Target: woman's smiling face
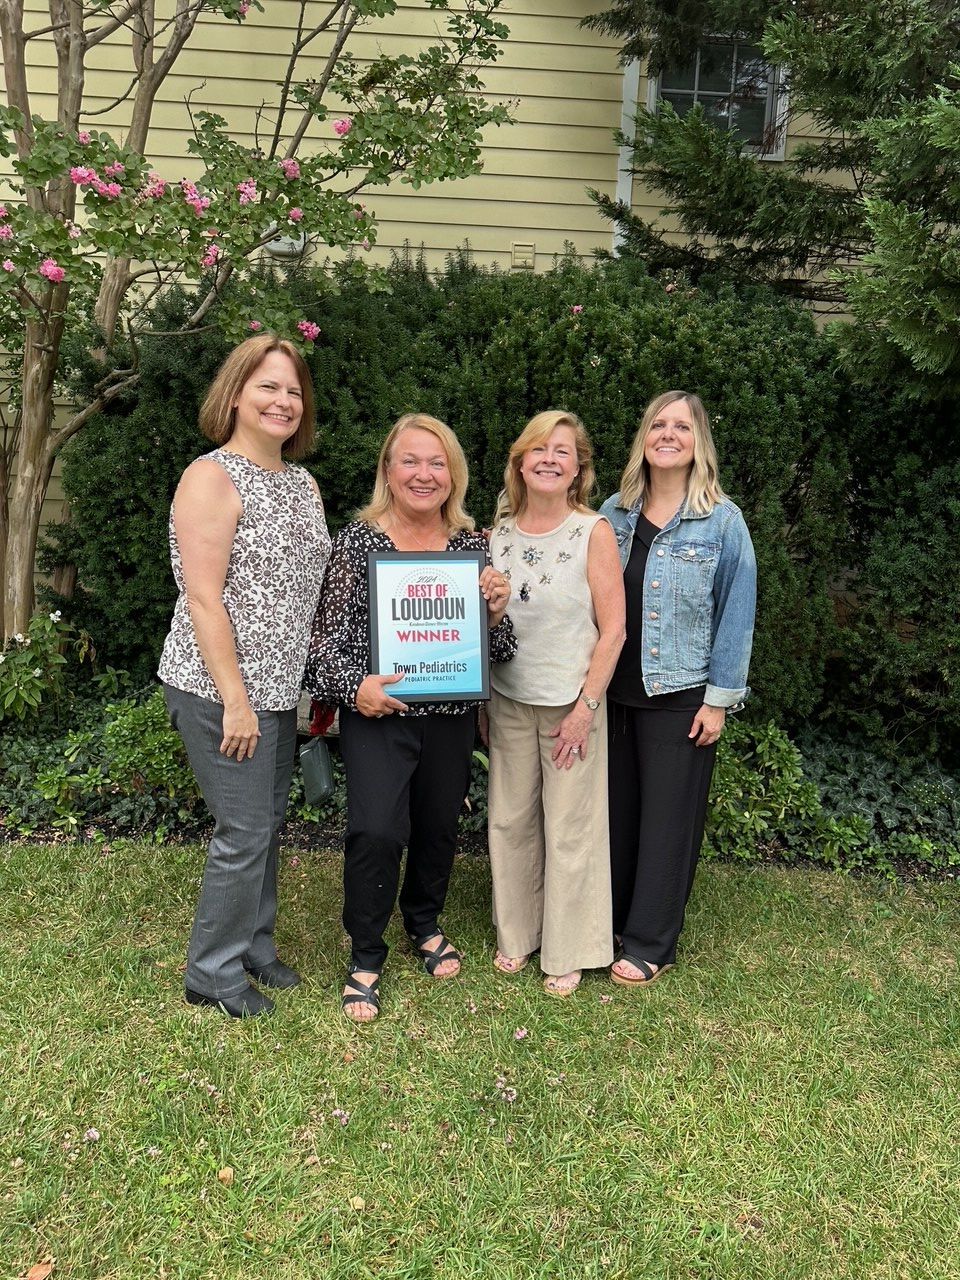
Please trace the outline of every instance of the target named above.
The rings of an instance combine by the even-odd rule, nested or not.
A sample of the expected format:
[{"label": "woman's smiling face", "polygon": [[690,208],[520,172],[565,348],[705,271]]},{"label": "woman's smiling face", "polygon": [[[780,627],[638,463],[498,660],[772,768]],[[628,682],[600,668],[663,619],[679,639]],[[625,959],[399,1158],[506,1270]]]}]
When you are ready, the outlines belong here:
[{"label": "woman's smiling face", "polygon": [[678,470],[686,472],[693,466],[695,450],[693,418],[690,407],[685,400],[679,399],[665,406],[649,427],[644,444],[644,457],[651,471],[665,472]]},{"label": "woman's smiling face", "polygon": [[235,429],[283,443],[298,430],[303,412],[302,388],[294,362],[282,351],[272,351],[264,358],[241,388],[235,406]]},{"label": "woman's smiling face", "polygon": [[520,475],[529,491],[549,495],[560,493],[567,494],[570,489],[579,470],[575,429],[571,425],[562,424],[556,426],[545,441],[526,450],[521,458]]},{"label": "woman's smiling face", "polygon": [[387,481],[395,508],[403,519],[414,520],[431,515],[441,509],[451,493],[452,483],[446,451],[439,438],[430,431],[410,427],[401,431],[393,443],[387,468]]}]

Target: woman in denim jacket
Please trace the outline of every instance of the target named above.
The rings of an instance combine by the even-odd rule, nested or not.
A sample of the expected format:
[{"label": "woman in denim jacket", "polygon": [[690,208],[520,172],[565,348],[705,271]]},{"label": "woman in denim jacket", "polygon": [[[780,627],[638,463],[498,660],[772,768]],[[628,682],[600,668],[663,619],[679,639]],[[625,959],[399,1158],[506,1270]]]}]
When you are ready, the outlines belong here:
[{"label": "woman in denim jacket", "polygon": [[717,744],[728,711],[739,710],[748,695],[747,677],[755,614],[756,564],[750,537],[740,511],[722,492],[708,416],[698,396],[675,390],[655,398],[644,412],[619,489],[600,508],[615,530],[627,591],[627,639],[608,690],[609,796],[614,933],[622,940],[622,953],[611,969],[612,981],[625,986],[646,986],[672,966],[698,859]]}]

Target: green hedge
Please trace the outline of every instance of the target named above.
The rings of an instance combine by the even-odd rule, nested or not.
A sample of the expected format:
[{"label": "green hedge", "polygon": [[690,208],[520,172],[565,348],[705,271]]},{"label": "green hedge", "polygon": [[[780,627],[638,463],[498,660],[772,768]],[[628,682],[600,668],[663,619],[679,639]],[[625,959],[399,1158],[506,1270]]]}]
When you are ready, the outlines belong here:
[{"label": "green hedge", "polygon": [[[615,488],[640,411],[650,397],[673,385],[701,393],[714,415],[723,482],[744,510],[757,547],[761,581],[751,714],[797,724],[818,704],[834,622],[827,586],[836,575],[845,534],[842,515],[849,404],[830,359],[830,347],[806,313],[762,291],[671,289],[645,275],[639,265],[610,263],[589,269],[567,260],[547,275],[525,276],[482,271],[459,259],[436,281],[415,267],[398,265],[392,273],[392,293],[373,295],[349,285],[325,304],[322,336],[314,356],[321,441],[311,465],[326,500],[331,525],[337,528],[368,495],[377,453],[387,425],[404,411],[431,411],[456,427],[471,463],[470,506],[479,521],[490,520],[508,447],[529,415],[545,407],[567,406],[582,415],[596,442],[600,499]],[[224,352],[220,338],[207,333],[181,342],[144,340],[142,376],[137,396],[90,423],[64,454],[64,486],[73,511],[58,552],[76,561],[82,590],[65,609],[93,635],[102,659],[145,676],[153,669],[174,600],[166,547],[167,506],[185,463],[206,447],[195,428],[198,402]]]},{"label": "green hedge", "polygon": [[[866,869],[892,875],[904,869],[946,872],[960,865],[960,783],[930,765],[907,771],[892,767],[875,753],[808,738],[802,751],[773,723],[749,725],[734,717],[721,737],[703,853],[751,863],[772,858],[809,860],[841,870]],[[0,830],[24,836],[53,829],[102,841],[117,835],[198,837],[210,823],[179,737],[170,725],[160,689],[140,694],[73,700],[59,728],[51,717],[32,719],[10,738],[0,762]],[[295,775],[288,816],[308,821],[341,822],[347,798],[339,752],[333,751],[335,792],[320,810],[306,806],[299,769]],[[486,755],[476,751],[469,796],[461,820],[464,832],[486,832]]]}]

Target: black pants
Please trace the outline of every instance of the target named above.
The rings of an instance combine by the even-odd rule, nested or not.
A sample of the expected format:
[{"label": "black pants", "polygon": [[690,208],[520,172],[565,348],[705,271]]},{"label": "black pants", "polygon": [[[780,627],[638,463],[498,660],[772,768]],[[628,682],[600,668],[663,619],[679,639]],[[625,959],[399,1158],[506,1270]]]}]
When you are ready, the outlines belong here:
[{"label": "black pants", "polygon": [[437,918],[444,905],[455,852],[459,812],[469,786],[471,757],[476,721],[472,709],[462,714],[369,718],[342,707],[340,721],[340,743],[347,776],[348,813],[345,844],[343,924],[352,941],[352,964],[366,971],[380,972],[388,950],[383,938],[397,895],[403,849],[407,845],[407,859],[399,903],[405,929],[416,938],[437,930]]},{"label": "black pants", "polygon": [[696,747],[688,737],[695,711],[634,708],[611,702],[608,707],[608,773],[614,934],[622,935],[625,952],[656,965],[673,963],[702,842],[708,797],[717,746]]}]

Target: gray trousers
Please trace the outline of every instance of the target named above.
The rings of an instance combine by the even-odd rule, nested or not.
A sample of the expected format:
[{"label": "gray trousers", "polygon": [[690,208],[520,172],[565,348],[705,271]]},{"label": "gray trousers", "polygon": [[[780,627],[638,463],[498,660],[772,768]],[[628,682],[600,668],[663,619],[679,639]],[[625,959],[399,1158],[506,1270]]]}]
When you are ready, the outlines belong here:
[{"label": "gray trousers", "polygon": [[260,968],[277,959],[273,936],[277,906],[277,857],[279,829],[285,815],[294,762],[296,737],[296,710],[257,712],[261,735],[253,758],[240,762],[221,753],[223,705],[165,685],[165,699],[173,726],[181,736],[202,795],[216,823],[209,845],[199,899],[189,945],[185,984],[188,989],[213,998],[232,997],[247,988],[246,968]]}]

